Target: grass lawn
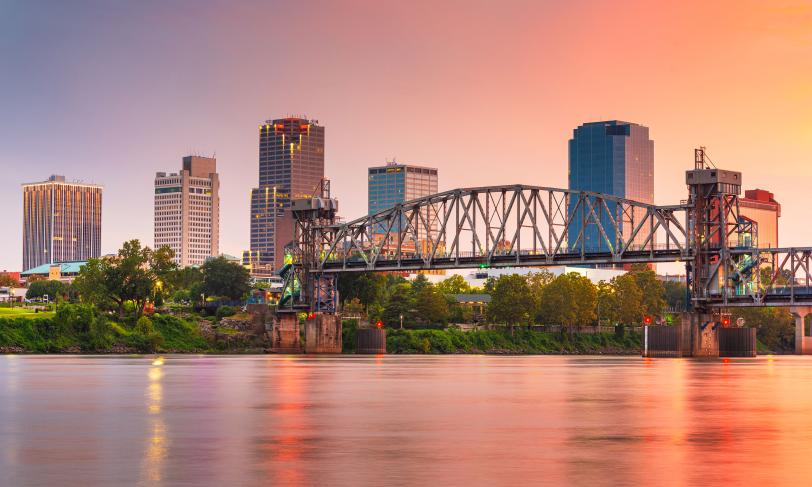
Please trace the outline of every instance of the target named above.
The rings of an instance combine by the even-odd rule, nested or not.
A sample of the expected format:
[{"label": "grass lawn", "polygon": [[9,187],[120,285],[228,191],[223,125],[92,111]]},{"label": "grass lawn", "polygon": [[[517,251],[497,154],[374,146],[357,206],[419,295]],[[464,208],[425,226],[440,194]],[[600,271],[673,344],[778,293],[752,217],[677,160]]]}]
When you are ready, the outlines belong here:
[{"label": "grass lawn", "polygon": [[7,317],[11,318],[18,317],[51,317],[55,314],[52,312],[42,312],[36,313],[33,309],[18,307],[12,308],[0,307],[0,317]]}]

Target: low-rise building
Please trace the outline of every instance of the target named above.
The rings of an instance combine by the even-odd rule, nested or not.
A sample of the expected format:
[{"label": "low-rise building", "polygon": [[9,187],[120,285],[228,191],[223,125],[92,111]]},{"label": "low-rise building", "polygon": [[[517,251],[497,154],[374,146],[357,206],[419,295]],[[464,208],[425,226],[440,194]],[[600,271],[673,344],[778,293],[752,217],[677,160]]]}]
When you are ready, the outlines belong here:
[{"label": "low-rise building", "polygon": [[71,283],[76,277],[87,261],[76,261],[72,262],[66,262],[54,264],[44,264],[22,272],[20,276],[29,282],[31,278],[40,279],[55,280],[67,283]]}]

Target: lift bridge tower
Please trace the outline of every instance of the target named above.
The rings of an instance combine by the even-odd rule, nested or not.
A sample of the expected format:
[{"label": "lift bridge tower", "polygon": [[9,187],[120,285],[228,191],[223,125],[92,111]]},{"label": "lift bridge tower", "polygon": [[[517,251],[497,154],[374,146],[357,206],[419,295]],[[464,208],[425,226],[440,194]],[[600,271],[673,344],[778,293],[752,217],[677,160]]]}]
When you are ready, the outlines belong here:
[{"label": "lift bridge tower", "polygon": [[275,352],[286,353],[297,353],[301,351],[299,317],[305,315],[305,337],[304,352],[309,353],[340,353],[342,341],[341,321],[336,312],[338,301],[336,275],[312,272],[325,242],[321,240],[329,236],[329,231],[314,231],[315,227],[332,227],[337,221],[338,201],[331,197],[330,181],[324,177],[311,197],[292,200],[290,209],[294,220],[294,241],[286,248],[285,263],[279,273],[284,281],[283,293],[278,305],[272,332],[272,347]]},{"label": "lift bridge tower", "polygon": [[686,226],[687,248],[691,257],[686,263],[686,272],[689,302],[689,310],[682,319],[681,347],[683,356],[719,356],[718,329],[724,322],[720,309],[711,305],[723,297],[741,292],[737,287],[738,282],[749,281],[747,273],[754,272],[757,266],[748,264],[746,254],[731,254],[731,250],[753,246],[755,233],[753,222],[739,216],[739,198],[742,182],[741,172],[717,169],[707,156],[703,146],[695,150],[695,168],[686,172],[686,181],[689,191],[689,196]]}]

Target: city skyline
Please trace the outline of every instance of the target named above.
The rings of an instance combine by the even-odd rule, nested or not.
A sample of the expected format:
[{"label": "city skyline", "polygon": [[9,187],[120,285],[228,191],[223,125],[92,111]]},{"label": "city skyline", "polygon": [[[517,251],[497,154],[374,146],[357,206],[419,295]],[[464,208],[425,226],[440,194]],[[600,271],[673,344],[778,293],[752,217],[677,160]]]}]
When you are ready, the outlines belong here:
[{"label": "city skyline", "polygon": [[[781,245],[804,244],[812,239],[812,230],[805,225],[802,178],[811,175],[812,132],[810,79],[810,9],[797,2],[753,4],[745,11],[729,1],[710,6],[688,2],[681,8],[630,2],[627,10],[599,4],[585,13],[563,5],[515,3],[516,8],[494,13],[486,4],[473,2],[465,13],[449,6],[386,6],[354,2],[342,8],[364,28],[330,23],[338,6],[275,5],[262,8],[206,5],[192,11],[180,7],[147,5],[101,6],[83,17],[61,4],[4,6],[1,91],[8,116],[0,125],[2,179],[0,198],[10,229],[0,243],[0,269],[21,270],[21,184],[59,173],[106,186],[102,253],[114,252],[129,237],[152,242],[152,180],[155,172],[175,165],[177,153],[217,153],[222,177],[222,252],[238,255],[248,246],[247,192],[256,185],[256,122],[288,113],[306,113],[330,127],[324,166],[346,219],[363,216],[367,203],[362,181],[368,167],[387,157],[429,162],[445,174],[440,188],[521,182],[566,188],[566,142],[573,127],[587,120],[630,119],[648,126],[657,145],[655,202],[668,205],[686,197],[681,173],[691,166],[693,148],[704,144],[716,164],[743,171],[746,188],[766,188],[782,203]],[[313,18],[304,39],[270,61],[262,60],[264,32],[272,31],[281,38],[293,38],[305,32],[284,20],[286,14]],[[600,48],[608,37],[633,48],[624,59],[609,58]],[[139,18],[158,19],[149,35],[140,30]],[[627,69],[644,64],[647,68],[629,85]],[[606,72],[596,90],[589,73]],[[210,78],[197,75],[204,67],[214,67]],[[115,30],[99,19],[114,18]],[[452,13],[471,22],[451,22]]]}]

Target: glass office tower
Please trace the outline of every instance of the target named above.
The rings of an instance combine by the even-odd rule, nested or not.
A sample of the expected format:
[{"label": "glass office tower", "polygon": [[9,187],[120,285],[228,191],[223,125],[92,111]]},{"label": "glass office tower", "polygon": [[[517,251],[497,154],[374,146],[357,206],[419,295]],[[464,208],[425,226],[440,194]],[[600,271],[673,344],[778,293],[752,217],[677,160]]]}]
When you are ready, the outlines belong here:
[{"label": "glass office tower", "polygon": [[[650,204],[654,204],[654,142],[650,139],[648,127],[633,123],[614,120],[585,123],[573,130],[573,138],[569,140],[569,189],[602,193]],[[608,247],[596,224],[588,224],[583,230],[586,251],[608,251]],[[576,242],[582,230],[581,221],[574,221],[567,232],[570,248],[580,247]],[[620,223],[624,241],[632,236],[632,218],[625,218]],[[612,226],[604,213],[601,217],[605,228]],[[638,236],[632,245],[642,245],[644,237]],[[634,215],[635,224],[645,215]]]},{"label": "glass office tower", "polygon": [[[399,203],[434,194],[438,192],[438,170],[434,168],[390,162],[384,166],[370,167],[368,171],[368,214],[373,214],[392,207]],[[421,241],[426,239],[425,229],[418,229],[418,237]],[[433,235],[436,231],[436,223],[431,223],[430,228]],[[394,232],[401,230],[397,221],[393,227]],[[386,228],[378,228],[375,233],[384,233]],[[427,209],[424,217],[431,221]]]},{"label": "glass office tower", "polygon": [[251,191],[251,221],[250,250],[257,258],[258,263],[278,269],[284,261],[284,247],[293,240],[294,222],[289,210],[291,199],[310,197],[324,176],[324,127],[318,125],[318,121],[295,117],[269,120],[259,126],[259,186]]}]

